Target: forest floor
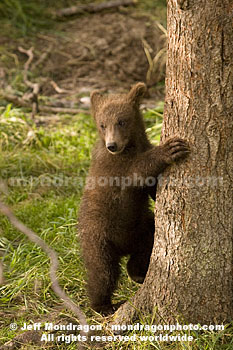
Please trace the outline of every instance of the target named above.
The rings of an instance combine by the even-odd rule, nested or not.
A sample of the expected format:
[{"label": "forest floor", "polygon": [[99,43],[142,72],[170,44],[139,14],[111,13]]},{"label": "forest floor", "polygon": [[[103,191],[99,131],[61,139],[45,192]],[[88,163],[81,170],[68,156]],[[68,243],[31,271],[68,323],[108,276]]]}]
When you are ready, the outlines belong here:
[{"label": "forest floor", "polygon": [[124,92],[134,83],[140,81],[147,82],[148,92],[147,98],[149,107],[154,107],[155,101],[164,100],[164,84],[166,53],[166,28],[148,12],[132,7],[121,7],[99,13],[81,15],[64,21],[58,21],[48,30],[40,30],[25,36],[12,36],[9,26],[0,39],[0,51],[1,55],[0,64],[0,88],[9,94],[13,94],[25,100],[30,90],[25,82],[24,69],[28,56],[27,52],[21,52],[31,48],[31,59],[30,64],[27,68],[27,77],[30,82],[39,85],[39,100],[55,107],[85,107],[86,100],[81,97],[89,96],[90,90],[99,89],[105,92]]}]

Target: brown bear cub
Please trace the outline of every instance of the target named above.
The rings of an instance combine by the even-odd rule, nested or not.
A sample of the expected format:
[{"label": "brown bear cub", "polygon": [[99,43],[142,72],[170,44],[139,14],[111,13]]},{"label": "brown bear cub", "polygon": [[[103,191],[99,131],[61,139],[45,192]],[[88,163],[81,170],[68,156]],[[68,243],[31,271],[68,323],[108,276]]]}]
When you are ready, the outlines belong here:
[{"label": "brown bear cub", "polygon": [[94,91],[91,96],[92,109],[100,138],[93,151],[92,161],[81,204],[79,215],[79,229],[83,256],[88,276],[88,291],[92,308],[105,315],[114,311],[114,307],[111,302],[111,297],[116,286],[120,271],[119,264],[121,257],[128,255],[127,271],[130,277],[138,283],[142,283],[147,273],[154,240],[154,217],[149,208],[149,195],[155,198],[156,178],[169,165],[180,158],[184,158],[188,153],[188,145],[184,140],[177,138],[170,139],[162,145],[155,147],[148,141],[139,107],[140,101],[145,92],[146,88],[143,83],[138,83],[126,94],[104,96]]}]

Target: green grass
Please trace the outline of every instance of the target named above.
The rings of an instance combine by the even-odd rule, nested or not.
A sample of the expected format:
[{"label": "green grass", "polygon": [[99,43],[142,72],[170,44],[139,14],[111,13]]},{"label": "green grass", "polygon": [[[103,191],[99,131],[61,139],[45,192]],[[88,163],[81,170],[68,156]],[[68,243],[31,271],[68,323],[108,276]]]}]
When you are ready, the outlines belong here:
[{"label": "green grass", "polygon": [[[87,304],[85,288],[85,275],[80,253],[79,242],[77,238],[76,225],[78,208],[85,178],[89,165],[92,147],[96,138],[95,126],[90,116],[80,114],[76,116],[61,116],[60,122],[42,127],[37,127],[26,113],[19,109],[13,109],[9,104],[4,110],[3,106],[0,121],[0,177],[8,187],[8,193],[0,196],[11,206],[18,218],[36,232],[57,251],[60,260],[59,281],[72,298],[81,304],[88,315],[93,315]],[[50,287],[51,283],[48,274],[49,264],[47,256],[37,247],[15,229],[11,225],[5,217],[0,216],[0,251],[4,265],[4,275],[7,283],[0,287],[0,307],[4,313],[4,320],[0,321],[1,326],[0,339],[3,343],[14,334],[9,333],[8,325],[14,319],[20,324],[31,319],[45,315],[52,309],[61,303],[54,294]],[[124,270],[124,278],[120,282],[120,289],[115,297],[116,301],[128,298],[137,287],[133,282],[129,280]],[[155,119],[152,113],[148,113],[146,117],[146,124],[151,125]]]},{"label": "green grass", "polygon": [[145,113],[144,118],[146,127],[146,131],[152,144],[156,145],[157,144],[159,143],[160,139],[160,134],[162,126],[163,116],[163,112],[164,104],[163,102],[159,102],[157,106],[152,110],[150,109]]},{"label": "green grass", "polygon": [[[89,166],[91,150],[96,138],[95,126],[90,116],[80,114],[75,116],[63,115],[58,122],[39,127],[34,124],[26,113],[19,109],[14,109],[9,105],[2,109],[0,124],[0,176],[8,185],[8,192],[1,195],[2,199],[11,206],[18,218],[40,235],[58,253],[60,265],[58,273],[59,282],[68,294],[80,305],[87,316],[90,324],[94,324],[99,322],[94,312],[89,308],[85,288],[85,272],[80,253],[80,249],[76,226],[76,219],[83,188],[83,182]],[[0,216],[0,255],[4,265],[4,272],[5,282],[0,288],[0,345],[11,339],[20,331],[11,331],[8,326],[12,322],[17,322],[18,326],[22,326],[25,322],[29,324],[33,322],[45,322],[64,323],[64,319],[75,323],[75,319],[70,312],[62,308],[62,303],[52,291],[49,276],[49,264],[48,257],[38,248],[13,227],[4,216]],[[196,350],[203,349],[207,350],[232,349],[233,345],[232,335],[233,331],[232,327],[224,331],[218,332],[192,332],[194,339],[193,343],[183,342],[168,343],[148,340],[144,341],[140,340],[139,335],[151,336],[155,334],[148,331],[127,332],[129,336],[137,335],[137,342],[110,342],[105,349],[119,349]],[[158,142],[161,128],[163,105],[159,104],[157,108],[146,113],[144,117],[149,136],[152,141]],[[123,270],[119,285],[114,297],[115,302],[128,299],[137,291],[137,285],[128,278],[125,267],[125,260],[122,264]],[[49,348],[75,350],[75,344],[52,345]],[[140,324],[156,324],[154,316],[150,315],[146,318],[140,318]],[[29,345],[23,348],[29,350],[39,348]],[[186,331],[181,334],[190,334]]]},{"label": "green grass", "polygon": [[[0,5],[0,16],[2,28],[3,32],[9,36],[18,38],[22,36],[35,34],[39,30],[45,30],[52,29],[57,23],[53,14],[57,9],[74,5],[74,2],[71,0],[38,0],[1,0]],[[79,0],[78,3],[83,4],[93,2],[92,0]],[[95,2],[99,2],[99,0],[95,0]]]}]

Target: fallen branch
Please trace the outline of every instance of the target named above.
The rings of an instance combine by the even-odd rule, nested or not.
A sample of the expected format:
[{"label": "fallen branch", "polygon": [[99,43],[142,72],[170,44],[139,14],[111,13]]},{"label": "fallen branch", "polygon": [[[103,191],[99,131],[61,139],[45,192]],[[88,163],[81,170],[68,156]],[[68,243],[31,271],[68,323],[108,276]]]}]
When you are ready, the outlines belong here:
[{"label": "fallen branch", "polygon": [[35,48],[32,47],[28,50],[25,49],[21,47],[18,47],[18,50],[22,53],[26,54],[28,57],[28,59],[24,65],[24,69],[23,73],[24,81],[27,86],[32,89],[32,92],[26,95],[26,98],[32,102],[32,117],[34,118],[35,115],[38,111],[38,96],[40,88],[40,85],[37,83],[31,83],[28,79],[28,72],[30,65],[32,62],[34,57],[33,53],[33,49]]},{"label": "fallen branch", "polygon": [[27,227],[20,221],[16,217],[10,209],[10,208],[0,201],[0,212],[6,216],[7,216],[12,225],[17,229],[28,237],[30,241],[34,242],[44,250],[49,257],[51,262],[50,269],[50,276],[52,283],[52,288],[58,297],[62,299],[67,308],[71,310],[77,317],[79,321],[82,326],[87,325],[86,317],[79,307],[72,301],[60,286],[57,279],[56,274],[59,265],[57,256],[56,252],[45,243],[37,234]]},{"label": "fallen branch", "polygon": [[69,114],[88,113],[88,111],[83,109],[68,108],[60,107],[40,106],[39,109],[39,111],[49,113],[58,113]]},{"label": "fallen branch", "polygon": [[31,64],[34,57],[33,53],[33,49],[35,48],[32,47],[28,50],[25,49],[19,46],[18,49],[20,52],[26,54],[28,57],[28,59],[24,65],[24,70],[26,73],[29,69],[30,65]]},{"label": "fallen branch", "polygon": [[[88,111],[84,109],[72,108],[58,107],[39,105],[38,103],[38,108],[37,112],[53,113],[74,114],[84,113],[88,113]],[[6,93],[2,91],[0,91],[0,97],[1,97],[7,101],[12,103],[17,106],[26,108],[30,109],[34,108],[33,107],[30,102],[28,102],[24,99],[11,94]]]},{"label": "fallen branch", "polygon": [[34,62],[31,69],[33,70],[43,63],[48,57],[51,52],[53,48],[53,45],[50,45],[48,49],[44,52],[41,55],[35,63]]},{"label": "fallen branch", "polygon": [[50,83],[56,92],[60,94],[64,93],[68,93],[70,91],[61,88],[57,85],[55,81],[51,80]]},{"label": "fallen branch", "polygon": [[17,106],[28,108],[31,108],[31,104],[28,102],[27,102],[23,99],[14,95],[5,93],[6,92],[0,91],[0,97],[1,97],[5,100],[12,103]]},{"label": "fallen branch", "polygon": [[58,17],[66,17],[74,15],[81,14],[86,13],[84,12],[94,13],[102,11],[106,9],[114,8],[122,6],[126,6],[135,5],[137,1],[138,0],[112,0],[114,1],[109,1],[101,3],[93,3],[85,5],[74,6],[67,8],[62,9],[55,12],[55,16]]}]

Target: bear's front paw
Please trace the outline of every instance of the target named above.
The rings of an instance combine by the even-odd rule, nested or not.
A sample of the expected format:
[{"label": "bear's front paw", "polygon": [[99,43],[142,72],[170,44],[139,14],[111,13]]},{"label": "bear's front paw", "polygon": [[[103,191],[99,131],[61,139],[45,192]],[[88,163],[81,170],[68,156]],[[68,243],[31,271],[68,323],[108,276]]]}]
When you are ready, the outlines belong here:
[{"label": "bear's front paw", "polygon": [[162,146],[166,163],[170,164],[179,159],[187,157],[187,156],[190,152],[190,150],[188,144],[185,140],[178,138],[172,138],[165,142],[166,143]]}]

